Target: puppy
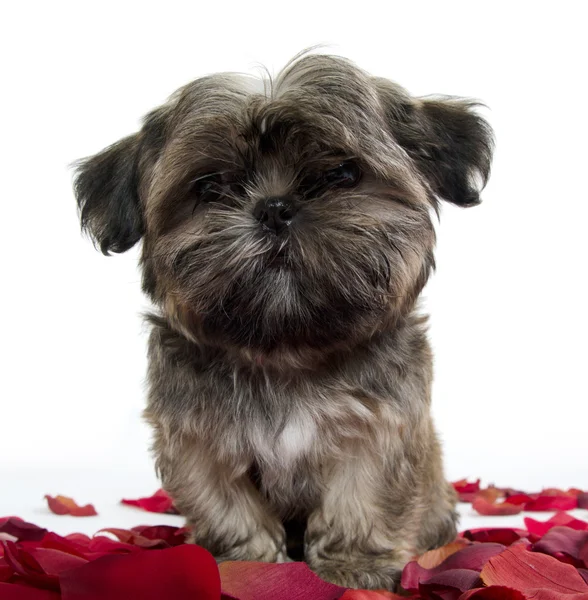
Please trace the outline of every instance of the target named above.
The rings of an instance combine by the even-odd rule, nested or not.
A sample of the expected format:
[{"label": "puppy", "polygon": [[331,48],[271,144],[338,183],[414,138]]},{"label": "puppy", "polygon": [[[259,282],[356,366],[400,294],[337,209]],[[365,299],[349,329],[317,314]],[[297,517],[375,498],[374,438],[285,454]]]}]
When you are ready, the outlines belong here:
[{"label": "puppy", "polygon": [[416,301],[434,266],[435,235],[432,218],[441,199],[464,207],[476,205],[489,175],[493,143],[491,130],[469,101],[452,98],[415,98],[389,80],[372,77],[344,58],[304,54],[294,59],[273,81],[226,73],[203,77],[178,90],[167,103],[146,115],[141,130],[76,165],[75,191],[83,226],[104,254],[124,252],[141,240],[142,288],[158,309],[150,318],[147,421],[153,426],[156,465],[164,486],[191,527],[188,541],[205,546],[219,560],[286,561],[292,544],[285,531],[303,533],[304,560],[323,579],[348,587],[393,589],[406,562],[415,555],[451,541],[456,532],[455,495],[443,476],[441,452],[430,414],[432,358],[426,335],[426,318],[416,313]]}]

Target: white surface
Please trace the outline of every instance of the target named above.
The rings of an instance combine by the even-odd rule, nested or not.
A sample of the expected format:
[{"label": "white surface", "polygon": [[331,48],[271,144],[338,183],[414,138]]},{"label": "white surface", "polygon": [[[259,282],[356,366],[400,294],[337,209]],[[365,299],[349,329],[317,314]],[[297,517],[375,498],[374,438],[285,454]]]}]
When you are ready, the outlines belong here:
[{"label": "white surface", "polygon": [[[115,471],[31,470],[18,473],[0,472],[3,492],[0,496],[0,516],[17,516],[62,535],[79,532],[91,535],[106,527],[129,528],[139,525],[165,525],[183,526],[183,517],[175,515],[151,513],[120,504],[121,498],[137,498],[151,495],[159,487],[155,477],[149,473],[133,474],[129,472]],[[549,512],[537,512],[508,516],[482,516],[474,512],[470,504],[459,503],[458,507],[460,515],[459,531],[482,527],[503,527],[524,528],[524,517],[528,516],[540,521],[545,521],[555,513]],[[71,496],[80,504],[93,503],[99,516],[91,517],[77,517],[56,515],[50,512],[44,499],[45,494]],[[579,519],[588,520],[588,510],[567,511]]]},{"label": "white surface", "polygon": [[[8,2],[2,12],[2,72],[0,164],[2,168],[0,258],[2,270],[0,412],[0,466],[8,467],[93,468],[148,472],[148,432],[139,419],[144,397],[145,339],[139,314],[144,306],[136,265],[136,249],[123,256],[104,258],[80,234],[67,164],[136,130],[140,117],[191,78],[218,70],[252,70],[259,61],[275,71],[303,47],[323,42],[373,73],[395,79],[416,94],[445,93],[480,97],[490,108],[486,113],[498,136],[494,170],[481,207],[465,211],[445,206],[439,230],[438,272],[426,290],[425,309],[432,314],[431,336],[436,356],[434,407],[451,479],[480,476],[499,485],[532,489],[544,486],[588,486],[587,446],[588,398],[586,378],[588,323],[586,277],[586,252],[588,133],[585,104],[587,40],[581,2],[361,2],[175,2],[97,2]],[[26,470],[2,482],[2,502],[25,501],[13,492]]]}]

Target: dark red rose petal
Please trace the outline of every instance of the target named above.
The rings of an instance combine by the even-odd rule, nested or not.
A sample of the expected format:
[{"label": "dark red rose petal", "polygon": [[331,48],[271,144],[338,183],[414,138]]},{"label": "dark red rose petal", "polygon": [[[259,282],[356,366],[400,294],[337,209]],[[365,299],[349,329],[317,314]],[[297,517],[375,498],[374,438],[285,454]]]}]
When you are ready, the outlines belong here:
[{"label": "dark red rose petal", "polygon": [[40,541],[32,542],[21,542],[20,545],[23,549],[28,550],[39,547],[42,548],[48,548],[56,550],[82,558],[88,558],[88,552],[87,545],[85,546],[70,539],[62,537],[52,532],[48,532]]},{"label": "dark red rose petal", "polygon": [[3,600],[60,600],[61,596],[58,592],[54,592],[30,587],[22,585],[18,585],[6,583],[0,583],[0,598]]},{"label": "dark red rose petal", "polygon": [[585,562],[584,554],[588,555],[588,531],[577,531],[568,527],[556,526],[547,532],[543,538],[532,546],[532,551],[539,552],[558,558],[558,554],[562,554],[572,559],[570,563],[577,567],[584,567],[588,566]]},{"label": "dark red rose petal", "polygon": [[47,530],[36,525],[27,522],[17,517],[6,517],[1,519],[0,520],[0,533],[6,533],[11,536],[16,537],[18,541],[39,541],[47,532]]},{"label": "dark red rose petal", "polygon": [[524,511],[553,511],[557,510],[564,511],[571,510],[577,508],[577,500],[574,496],[563,495],[559,496],[553,495],[539,495],[537,498],[526,503],[524,507]]},{"label": "dark red rose petal", "polygon": [[588,586],[574,567],[570,565],[562,563],[550,556],[526,550],[524,546],[515,544],[500,554],[491,558],[482,570],[481,575],[482,579],[486,585],[503,585],[524,592],[528,592],[532,590],[545,590],[561,594],[557,598],[564,594],[581,593],[586,593],[588,599]]},{"label": "dark red rose petal", "polygon": [[428,582],[430,578],[440,573],[451,570],[459,569],[463,569],[475,571],[480,571],[490,558],[499,554],[506,548],[502,544],[489,543],[487,544],[474,544],[463,549],[451,555],[439,565],[432,569],[426,569],[420,566],[417,561],[413,561],[407,564],[403,571],[401,579],[401,584],[404,590],[416,592],[419,588],[419,584]]},{"label": "dark red rose petal", "polygon": [[177,514],[177,511],[173,505],[173,501],[164,489],[160,489],[151,496],[137,499],[124,499],[120,502],[130,506],[134,506],[150,512],[161,513],[168,513]]},{"label": "dark red rose petal", "polygon": [[15,574],[21,577],[24,582],[42,588],[57,591],[59,590],[59,581],[57,576],[53,574],[47,574],[35,558],[12,542],[0,542],[3,546],[5,562],[11,567]]},{"label": "dark red rose petal", "polygon": [[480,575],[477,571],[465,569],[452,569],[435,575],[426,582],[419,584],[419,593],[427,597],[441,597],[445,599],[453,599],[457,600],[462,593],[474,587],[479,587],[481,584]]},{"label": "dark red rose petal", "polygon": [[526,530],[506,528],[480,528],[465,531],[461,535],[466,539],[476,542],[487,543],[492,542],[508,546],[517,541],[527,536]]},{"label": "dark red rose petal", "polygon": [[137,533],[143,537],[152,540],[163,540],[170,546],[177,546],[185,543],[185,535],[188,531],[185,527],[180,528],[166,525],[162,525],[158,526],[141,526],[133,527],[130,531]]},{"label": "dark red rose petal", "polygon": [[459,600],[526,600],[527,597],[521,592],[504,586],[490,586],[488,587],[474,589],[466,592],[459,597]]},{"label": "dark red rose petal", "polygon": [[219,600],[221,592],[219,572],[215,561],[211,554],[199,546],[188,544],[162,550],[153,550],[126,555],[118,555],[106,556],[61,574],[62,600],[129,600],[135,598],[143,600],[161,600],[165,599],[182,600]]},{"label": "dark red rose petal", "polygon": [[[12,576],[14,572],[12,568],[11,568],[2,555],[0,558],[0,582],[5,582],[9,580]],[[3,554],[3,549],[2,552]]]},{"label": "dark red rose petal", "polygon": [[55,497],[49,495],[45,495],[50,509],[53,513],[60,515],[69,515],[79,517],[95,516],[98,514],[92,504],[88,504],[84,506],[80,506],[71,498],[59,495]]},{"label": "dark red rose petal", "polygon": [[93,553],[97,553],[101,555],[114,554],[120,554],[125,555],[139,552],[142,548],[126,543],[113,540],[107,536],[97,535],[89,542],[88,551]]},{"label": "dark red rose petal", "polygon": [[577,497],[577,500],[578,508],[583,509],[588,509],[588,492],[580,492]]}]

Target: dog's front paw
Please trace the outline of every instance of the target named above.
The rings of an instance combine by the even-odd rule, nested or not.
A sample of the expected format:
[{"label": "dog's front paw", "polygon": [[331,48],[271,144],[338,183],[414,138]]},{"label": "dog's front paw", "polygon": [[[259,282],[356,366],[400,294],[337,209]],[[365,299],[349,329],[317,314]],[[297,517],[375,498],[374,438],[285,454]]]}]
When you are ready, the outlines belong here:
[{"label": "dog's front paw", "polygon": [[399,583],[403,566],[389,557],[363,557],[351,556],[344,560],[332,559],[317,559],[309,562],[310,568],[322,579],[331,583],[345,587],[367,589],[383,589],[394,591]]}]

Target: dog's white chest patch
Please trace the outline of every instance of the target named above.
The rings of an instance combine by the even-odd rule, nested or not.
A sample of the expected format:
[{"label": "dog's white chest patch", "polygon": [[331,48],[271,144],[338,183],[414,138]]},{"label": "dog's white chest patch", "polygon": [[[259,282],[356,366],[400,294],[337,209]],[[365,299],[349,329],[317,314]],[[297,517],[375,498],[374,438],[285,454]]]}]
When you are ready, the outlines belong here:
[{"label": "dog's white chest patch", "polygon": [[277,459],[287,464],[294,462],[299,456],[307,453],[313,445],[316,435],[316,425],[310,414],[298,414],[291,417],[282,431],[276,440],[275,449]]},{"label": "dog's white chest patch", "polygon": [[317,434],[317,426],[311,414],[298,412],[292,414],[281,430],[272,434],[267,431],[258,430],[251,440],[258,458],[262,459],[266,465],[272,465],[281,469],[288,469],[301,457],[309,452],[315,442]]}]

